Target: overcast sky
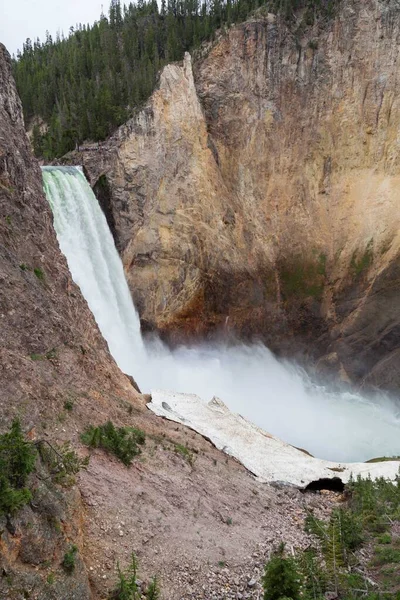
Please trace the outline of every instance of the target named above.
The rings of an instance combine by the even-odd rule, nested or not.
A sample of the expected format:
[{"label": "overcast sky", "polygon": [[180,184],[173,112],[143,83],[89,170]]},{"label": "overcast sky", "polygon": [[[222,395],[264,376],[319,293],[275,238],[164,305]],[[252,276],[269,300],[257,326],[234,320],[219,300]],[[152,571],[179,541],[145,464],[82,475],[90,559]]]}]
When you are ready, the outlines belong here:
[{"label": "overcast sky", "polygon": [[0,40],[7,48],[11,54],[16,53],[18,48],[22,50],[22,46],[28,36],[33,40],[39,37],[41,41],[45,41],[45,33],[47,29],[54,38],[58,29],[67,35],[71,25],[75,26],[76,23],[91,24],[100,17],[102,5],[104,12],[108,13],[109,0],[0,0]]}]

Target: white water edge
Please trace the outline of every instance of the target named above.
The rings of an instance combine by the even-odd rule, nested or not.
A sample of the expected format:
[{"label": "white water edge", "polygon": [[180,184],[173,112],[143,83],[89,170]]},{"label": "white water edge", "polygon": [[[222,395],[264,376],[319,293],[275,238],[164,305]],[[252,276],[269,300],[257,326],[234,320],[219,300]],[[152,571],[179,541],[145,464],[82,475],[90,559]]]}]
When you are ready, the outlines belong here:
[{"label": "white water edge", "polygon": [[[277,360],[267,348],[260,344],[250,346],[202,345],[192,348],[182,347],[171,351],[159,340],[144,342],[140,332],[140,322],[125,277],[123,267],[105,217],[80,167],[43,167],[43,175],[45,192],[54,214],[54,224],[61,250],[66,257],[72,277],[81,290],[109,347],[111,353],[122,371],[133,376],[143,391],[158,388],[197,395],[198,411],[191,410],[191,427],[212,440],[212,435],[197,426],[195,420],[201,421],[206,402],[214,396],[220,397],[231,410],[232,419],[239,424],[233,412],[238,412],[250,422],[256,423],[250,431],[270,431],[288,443],[280,442],[285,449],[289,444],[306,449],[314,455],[325,459],[351,462],[366,460],[380,456],[400,456],[400,407],[399,402],[383,394],[370,397],[349,391],[339,392],[315,384],[303,370],[292,363]],[[247,424],[246,434],[234,433],[252,447]],[[179,409],[182,419],[187,419],[185,404],[181,399]],[[392,470],[388,463],[382,463],[385,473]],[[237,444],[232,441],[223,445],[235,449]],[[160,411],[154,401],[149,408]],[[208,414],[208,419],[216,417],[213,412]],[[223,434],[215,433],[217,441]],[[368,466],[371,473],[377,469]]]}]

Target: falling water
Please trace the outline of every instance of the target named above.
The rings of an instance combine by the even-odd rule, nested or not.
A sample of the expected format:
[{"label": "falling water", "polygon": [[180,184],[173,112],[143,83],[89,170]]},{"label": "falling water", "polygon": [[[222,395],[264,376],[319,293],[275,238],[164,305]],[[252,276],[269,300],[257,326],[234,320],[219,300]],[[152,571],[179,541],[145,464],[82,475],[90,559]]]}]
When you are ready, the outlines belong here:
[{"label": "falling water", "polygon": [[115,360],[123,371],[133,376],[143,390],[162,388],[183,392],[197,393],[206,401],[216,394],[234,411],[238,412],[264,429],[292,444],[306,449],[318,457],[339,461],[360,461],[379,456],[400,455],[400,404],[383,394],[371,398],[350,392],[334,392],[313,383],[304,371],[294,364],[277,360],[268,349],[260,344],[248,346],[201,345],[195,348],[180,348],[171,352],[160,340],[145,343],[141,336],[139,319],[126,282],[122,265],[104,215],[92,190],[79,167],[43,167],[43,174],[45,191],[54,215],[54,223],[60,247],[67,259],[72,276],[81,289]]}]

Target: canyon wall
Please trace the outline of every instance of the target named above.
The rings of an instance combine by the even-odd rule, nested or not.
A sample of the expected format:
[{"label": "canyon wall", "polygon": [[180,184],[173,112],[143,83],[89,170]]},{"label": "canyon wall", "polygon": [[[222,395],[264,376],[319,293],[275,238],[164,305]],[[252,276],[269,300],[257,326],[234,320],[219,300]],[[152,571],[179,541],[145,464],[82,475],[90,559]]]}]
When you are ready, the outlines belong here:
[{"label": "canyon wall", "polygon": [[67,161],[83,163],[108,216],[144,328],[155,328],[174,341],[232,333],[246,339],[261,337],[273,350],[285,355],[305,354],[316,362],[321,373],[338,372],[343,380],[397,389],[400,382],[398,335],[400,330],[399,279],[400,221],[399,69],[400,9],[395,1],[355,0],[340,3],[333,19],[306,26],[300,13],[291,25],[276,15],[259,12],[258,17],[219,33],[216,39],[196,55],[193,68],[188,54],[182,65],[168,65],[162,72],[158,86],[145,108],[98,148],[92,146],[67,157]]},{"label": "canyon wall", "polygon": [[[88,423],[115,409],[116,401],[136,402],[138,396],[127,377],[120,372],[110,355],[85,301],[72,281],[64,258],[60,252],[53,227],[50,209],[43,193],[41,172],[38,163],[32,156],[22,117],[22,109],[11,74],[11,61],[6,49],[0,43],[0,316],[1,330],[0,353],[0,432],[4,433],[17,417],[33,442],[54,443],[69,440],[73,448],[79,446],[79,434]],[[79,490],[76,486],[64,488],[55,484],[39,460],[29,483],[33,493],[33,500],[16,515],[6,517],[0,514],[0,597],[12,600],[27,597],[41,599],[85,600],[93,597],[84,561],[84,511]],[[63,557],[73,544],[78,548],[74,576],[67,574],[61,567]]]}]

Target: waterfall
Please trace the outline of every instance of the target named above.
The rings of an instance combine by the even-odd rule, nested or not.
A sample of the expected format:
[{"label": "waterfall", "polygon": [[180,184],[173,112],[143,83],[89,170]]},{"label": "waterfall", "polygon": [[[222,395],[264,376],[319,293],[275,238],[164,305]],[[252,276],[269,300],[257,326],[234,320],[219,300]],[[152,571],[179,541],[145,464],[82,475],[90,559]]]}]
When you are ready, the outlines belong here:
[{"label": "waterfall", "polygon": [[368,397],[348,391],[335,392],[314,383],[301,368],[286,361],[278,361],[267,348],[260,344],[249,346],[200,345],[194,348],[181,347],[171,352],[160,340],[145,343],[141,336],[139,319],[126,282],[122,265],[104,215],[80,167],[43,167],[43,175],[45,192],[53,212],[55,229],[61,250],[66,257],[73,278],[83,293],[114,358],[124,372],[133,376],[144,391],[158,387],[182,392],[195,393],[208,401],[215,395],[221,398],[231,410],[238,412],[264,429],[292,444],[306,449],[318,457],[339,461],[363,461],[374,457],[400,455],[400,408],[397,401],[383,394]]},{"label": "waterfall", "polygon": [[54,224],[61,251],[66,258],[73,280],[80,288],[96,320],[102,334],[108,344],[110,352],[124,373],[131,373],[135,366],[135,359],[142,361],[144,348],[140,332],[140,322],[124,274],[123,268],[105,217],[80,167],[42,167],[44,188],[54,216]]}]

